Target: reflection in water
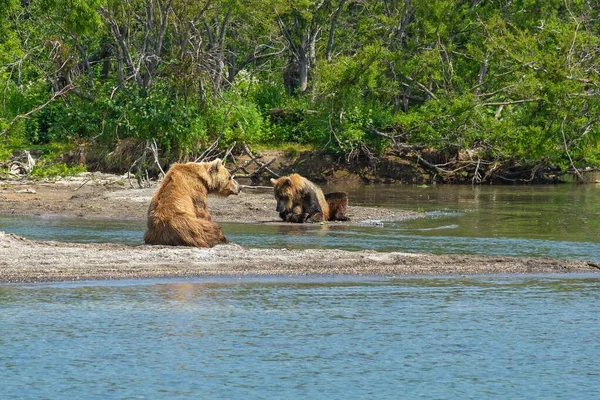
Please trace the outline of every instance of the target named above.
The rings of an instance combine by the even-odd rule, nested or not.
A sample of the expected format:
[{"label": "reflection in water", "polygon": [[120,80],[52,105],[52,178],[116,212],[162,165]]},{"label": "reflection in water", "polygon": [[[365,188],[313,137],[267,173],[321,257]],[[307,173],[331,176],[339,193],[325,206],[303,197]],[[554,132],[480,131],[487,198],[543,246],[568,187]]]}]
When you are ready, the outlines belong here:
[{"label": "reflection in water", "polygon": [[171,301],[177,303],[195,303],[202,302],[205,298],[216,297],[221,292],[215,291],[215,284],[203,284],[195,283],[178,282],[174,283],[169,283],[152,286],[148,289],[155,290],[157,296],[164,300]]},{"label": "reflection in water", "polygon": [[277,224],[277,234],[285,235],[298,236],[313,236],[322,237],[327,235],[328,231],[334,228],[334,226],[327,224],[304,224],[290,223],[288,224]]},{"label": "reflection in water", "polygon": [[177,283],[170,280],[33,285],[0,285],[0,334],[2,399],[79,398],[157,398],[180,399],[215,398],[397,398],[400,389],[403,398],[468,398],[591,399],[600,397],[597,368],[600,348],[596,330],[600,324],[600,278],[589,276],[498,277],[373,279],[354,277],[343,280],[318,277],[288,279],[210,278]]}]

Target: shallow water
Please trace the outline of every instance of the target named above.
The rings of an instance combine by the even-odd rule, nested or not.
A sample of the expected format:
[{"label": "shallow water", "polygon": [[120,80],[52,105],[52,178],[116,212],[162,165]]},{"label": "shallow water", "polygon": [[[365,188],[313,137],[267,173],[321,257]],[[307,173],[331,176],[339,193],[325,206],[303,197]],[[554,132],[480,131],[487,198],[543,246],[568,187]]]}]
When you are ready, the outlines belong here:
[{"label": "shallow water", "polygon": [[395,185],[359,185],[351,189],[351,199],[354,204],[390,207],[426,212],[428,217],[423,225],[419,219],[402,224],[409,231],[425,230],[431,232],[437,230],[445,231],[445,236],[516,238],[580,242],[600,242],[600,185],[584,185],[565,184],[561,185],[515,186],[462,186],[436,185],[419,187],[415,186],[406,187]]},{"label": "shallow water", "polygon": [[596,364],[600,356],[600,277],[578,275],[569,277],[541,276],[457,278],[453,277],[387,279],[377,278],[217,278],[190,280],[129,281],[32,285],[0,285],[0,390],[2,399],[122,399],[273,398],[300,399],[396,398],[419,399],[600,399],[600,373]]},{"label": "shallow water", "polygon": [[[385,251],[525,256],[539,256],[600,261],[600,185],[573,185],[568,184],[555,186],[503,186],[499,187],[441,186],[420,187],[403,185],[359,185],[352,187],[332,187],[328,190],[347,190],[352,205],[391,207],[422,212],[425,217],[407,220],[389,221],[368,220],[358,225],[337,225],[288,224],[282,225],[222,223],[223,230],[231,242],[250,247],[287,248],[337,248],[351,250],[371,249]],[[12,217],[0,217],[0,230],[34,239],[82,242],[113,242],[141,244],[146,221],[108,221]]]}]

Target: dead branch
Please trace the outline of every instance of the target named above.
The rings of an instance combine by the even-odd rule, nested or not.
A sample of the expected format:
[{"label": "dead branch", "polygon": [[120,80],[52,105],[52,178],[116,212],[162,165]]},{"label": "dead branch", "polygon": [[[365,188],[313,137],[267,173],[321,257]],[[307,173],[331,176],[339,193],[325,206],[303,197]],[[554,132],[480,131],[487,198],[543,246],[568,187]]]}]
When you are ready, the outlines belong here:
[{"label": "dead branch", "polygon": [[20,155],[14,155],[8,162],[4,163],[0,163],[0,168],[7,168],[6,174],[11,177],[15,179],[21,179],[30,175],[36,163],[35,159],[31,155],[29,151],[25,150]]},{"label": "dead branch", "polygon": [[438,100],[434,93],[421,83],[408,76],[405,75],[404,78],[413,83],[421,90],[431,97],[432,99],[437,100]]},{"label": "dead branch", "polygon": [[501,164],[497,162],[495,163],[494,163],[492,167],[486,172],[484,176],[481,180],[481,182],[486,182],[501,166]]},{"label": "dead branch", "polygon": [[153,138],[151,144],[148,140],[146,149],[150,150],[152,152],[154,159],[155,163],[158,167],[160,170],[163,177],[165,176],[165,173],[160,164],[158,156],[158,149],[157,144],[154,138]]},{"label": "dead branch", "polygon": [[512,101],[498,102],[494,102],[482,103],[478,105],[480,106],[503,106],[519,104],[530,102],[535,102],[543,100],[542,98],[535,98],[531,99],[525,99]]},{"label": "dead branch", "polygon": [[476,183],[481,183],[481,176],[479,173],[479,171],[481,159],[478,159],[477,165],[475,171],[473,175],[472,181],[472,185],[474,185]]},{"label": "dead branch", "polygon": [[451,171],[440,168],[438,165],[434,164],[431,163],[423,158],[422,158],[420,154],[417,154],[417,158],[418,162],[420,162],[424,164],[428,167],[435,170],[435,171],[440,172],[444,174],[448,174],[450,175],[456,172],[457,171]]},{"label": "dead branch", "polygon": [[[143,188],[150,185],[144,185],[142,174],[142,167],[141,165],[145,164],[146,156],[146,151],[144,151],[142,155],[134,161],[127,172],[127,176],[130,187],[134,187],[131,181],[131,174],[135,177],[138,184],[139,188]],[[135,166],[137,169],[137,173],[131,173]]]},{"label": "dead branch", "polygon": [[253,178],[257,176],[261,173],[265,171],[269,172],[273,177],[279,178],[280,175],[271,170],[268,166],[273,163],[276,159],[274,158],[267,163],[263,163],[253,154],[248,146],[245,142],[242,142],[242,148],[245,153],[251,158],[252,162],[256,163],[259,167],[249,176]]},{"label": "dead branch", "polygon": [[77,188],[73,190],[74,192],[79,190],[80,189],[90,181],[93,179],[91,178],[86,179],[80,186],[77,187]]},{"label": "dead branch", "polygon": [[255,176],[262,174],[261,173],[266,170],[270,172],[271,174],[275,174],[273,171],[268,168],[269,165],[273,163],[276,159],[277,158],[274,158],[272,159],[266,163],[263,164],[250,175]]},{"label": "dead branch", "polygon": [[194,160],[194,162],[201,162],[212,156],[214,153],[218,148],[218,144],[222,136],[222,133],[203,153]]},{"label": "dead branch", "polygon": [[[236,168],[232,171],[230,172],[233,174],[237,172],[238,171],[243,171],[248,177],[250,174],[245,168],[249,165],[254,162],[251,158],[250,160],[246,161],[243,165],[239,166],[236,165]],[[234,161],[234,165],[236,164]]]},{"label": "dead branch", "polygon": [[273,187],[269,186],[258,186],[246,185],[238,185],[243,189],[241,190],[250,189],[273,189]]},{"label": "dead branch", "polygon": [[568,116],[568,113],[563,119],[563,120],[561,124],[561,131],[565,148],[565,151],[569,159],[570,163],[581,182],[585,181],[584,180],[581,174],[574,164],[569,151],[565,133],[564,129],[564,125]]},{"label": "dead branch", "polygon": [[[223,163],[225,163],[228,156],[230,156],[232,154],[232,150],[233,150],[236,144],[236,142],[235,141],[232,145],[226,152],[222,158]],[[232,157],[232,160],[235,161],[234,157]]]}]

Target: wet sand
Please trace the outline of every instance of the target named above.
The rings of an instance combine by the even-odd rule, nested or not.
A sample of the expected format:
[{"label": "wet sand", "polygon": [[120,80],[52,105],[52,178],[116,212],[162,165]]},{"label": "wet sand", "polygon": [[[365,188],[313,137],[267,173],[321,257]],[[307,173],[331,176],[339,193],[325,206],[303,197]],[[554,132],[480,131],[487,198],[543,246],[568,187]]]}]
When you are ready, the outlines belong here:
[{"label": "wet sand", "polygon": [[[583,261],[462,255],[440,255],[388,252],[329,250],[250,249],[234,244],[220,245],[210,249],[161,246],[110,244],[82,244],[29,240],[10,234],[0,232],[0,282],[37,282],[112,279],[207,276],[214,275],[386,275],[448,275],[535,273],[600,273],[600,266],[595,263]],[[68,181],[54,182],[5,183],[0,185],[0,214],[37,216],[144,220],[148,204],[155,188],[134,189],[125,178],[89,175]],[[227,198],[209,197],[208,207],[215,221],[226,221],[279,224],[272,191],[265,189],[246,189],[241,195]],[[350,203],[349,215],[353,220],[342,224],[354,224],[366,221],[419,217],[414,213],[375,207],[356,207]]]}]

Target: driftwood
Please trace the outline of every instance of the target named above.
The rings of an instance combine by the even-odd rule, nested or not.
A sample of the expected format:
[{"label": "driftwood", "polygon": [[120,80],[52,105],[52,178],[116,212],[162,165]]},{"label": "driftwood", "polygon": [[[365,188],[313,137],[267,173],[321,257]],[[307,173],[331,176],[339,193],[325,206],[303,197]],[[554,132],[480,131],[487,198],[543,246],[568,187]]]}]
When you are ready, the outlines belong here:
[{"label": "driftwood", "polygon": [[[236,146],[235,141],[224,153],[218,150],[219,137],[213,143],[202,152],[199,156],[194,159],[194,162],[202,162],[209,161],[217,157],[221,158],[224,162],[229,158],[234,166],[229,172],[237,177],[249,178],[254,182],[258,181],[261,174],[268,173],[270,177],[281,177],[278,173],[272,170],[270,166],[276,161],[276,157],[266,162],[262,162],[259,155],[254,154],[246,143],[242,143],[238,148],[242,153],[251,158],[240,164],[234,153]],[[160,163],[159,156],[159,150],[156,141],[153,139],[147,141],[144,147],[139,146],[137,150],[141,151],[141,155],[133,161],[127,173],[129,184],[133,188],[132,177],[136,179],[137,185],[141,188],[151,186],[151,176],[150,169],[154,164],[160,171],[158,178],[159,180],[166,175]],[[272,188],[264,186],[249,186],[241,185],[246,188]],[[253,170],[247,167],[253,164],[257,165]],[[152,156],[153,161],[149,161],[149,152]]]},{"label": "driftwood", "polygon": [[[417,144],[410,144],[405,141],[409,132],[400,133],[394,132],[382,132],[370,126],[370,132],[390,140],[396,156],[409,160],[416,166],[430,172],[434,175],[433,179],[442,182],[466,182],[470,180],[472,184],[499,182],[530,183],[535,182],[556,182],[561,172],[553,168],[546,160],[530,165],[524,165],[509,159],[486,159],[483,149],[472,149],[466,152],[471,152],[467,158],[461,157],[457,149],[453,155],[446,156],[444,162],[437,162],[431,159],[432,153],[425,146]],[[571,162],[578,177],[583,180],[580,174]],[[568,147],[565,138],[565,150]],[[440,156],[444,152],[437,152]]]},{"label": "driftwood", "polygon": [[[253,180],[257,180],[260,175],[266,171],[271,175],[271,177],[279,178],[281,176],[268,167],[277,160],[274,158],[265,163],[264,163],[258,159],[259,157],[252,153],[252,152],[248,146],[244,141],[242,144],[242,150],[250,159],[242,165],[235,168],[232,173],[239,177],[245,177],[249,178]],[[251,174],[246,168],[253,163],[256,164],[257,167]],[[245,175],[235,174],[239,171],[243,171]]]},{"label": "driftwood", "polygon": [[273,189],[273,187],[272,186],[268,186],[250,185],[240,185],[240,186],[243,190],[248,189]]},{"label": "driftwood", "polygon": [[21,179],[29,176],[31,173],[36,163],[35,159],[34,159],[29,151],[26,150],[21,153],[13,156],[8,162],[0,164],[0,168],[5,168],[7,169],[6,173],[13,179]]},{"label": "driftwood", "polygon": [[[147,166],[147,153],[150,152],[153,157],[153,163],[160,169],[159,180],[166,175],[160,163],[158,153],[158,146],[155,139],[147,141],[141,156],[136,159],[130,167],[127,173],[128,180],[130,187],[134,187],[131,181],[131,175],[135,176],[138,186],[141,188],[146,187],[150,187],[150,179],[149,170]],[[132,174],[134,167],[137,171]]]},{"label": "driftwood", "polygon": [[218,145],[220,140],[222,136],[222,133],[211,145],[194,160],[194,162],[202,162],[211,158],[215,158],[216,154],[218,154]]},{"label": "driftwood", "polygon": [[558,180],[558,176],[561,172],[553,169],[546,159],[535,164],[529,165],[525,165],[509,160],[486,160],[480,157],[476,157],[468,160],[461,160],[457,157],[453,158],[442,164],[433,163],[425,159],[419,152],[415,152],[412,156],[416,164],[427,170],[433,172],[440,182],[463,182],[470,180],[473,185],[478,184],[500,182],[523,183],[546,182],[554,182]]}]

